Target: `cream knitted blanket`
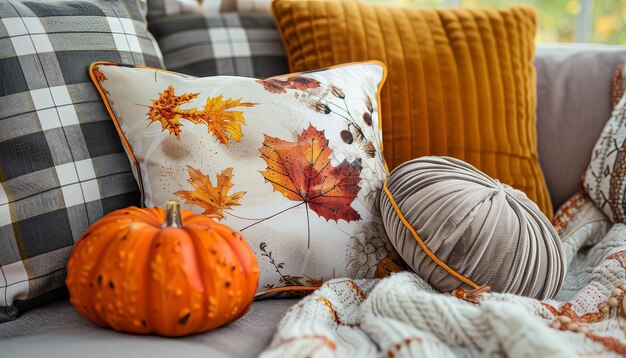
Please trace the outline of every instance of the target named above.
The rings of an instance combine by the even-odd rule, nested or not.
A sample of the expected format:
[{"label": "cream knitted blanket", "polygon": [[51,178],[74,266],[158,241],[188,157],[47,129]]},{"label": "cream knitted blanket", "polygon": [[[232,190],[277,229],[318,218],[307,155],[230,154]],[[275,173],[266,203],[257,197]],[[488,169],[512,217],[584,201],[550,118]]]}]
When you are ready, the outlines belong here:
[{"label": "cream knitted blanket", "polygon": [[562,290],[554,300],[540,301],[510,294],[490,293],[483,294],[474,302],[435,292],[426,282],[413,273],[405,272],[396,274],[381,280],[361,280],[337,279],[327,282],[319,289],[291,308],[282,320],[271,344],[261,357],[409,357],[488,356],[537,357],[626,356],[625,320],[626,262],[626,226],[622,224],[613,225],[584,197],[579,197],[558,213],[554,224],[559,232],[567,255],[568,271]]}]

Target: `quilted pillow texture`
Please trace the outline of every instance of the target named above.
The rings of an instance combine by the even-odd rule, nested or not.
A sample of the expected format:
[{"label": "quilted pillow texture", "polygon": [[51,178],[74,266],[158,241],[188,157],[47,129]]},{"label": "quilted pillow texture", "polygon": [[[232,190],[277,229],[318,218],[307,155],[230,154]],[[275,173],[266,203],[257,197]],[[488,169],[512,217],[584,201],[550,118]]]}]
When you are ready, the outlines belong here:
[{"label": "quilted pillow texture", "polygon": [[378,91],[384,80],[385,70],[381,63],[365,62],[302,74],[293,74],[262,80],[239,77],[217,77],[198,78],[146,68],[131,68],[108,63],[97,63],[92,66],[93,79],[110,107],[142,191],[146,207],[161,206],[169,199],[180,200],[184,208],[212,217],[242,233],[256,254],[261,272],[258,293],[313,290],[324,280],[336,277],[372,277],[385,274],[388,268],[399,267],[391,261],[395,256],[383,227],[378,206],[378,197],[387,173],[381,151],[381,137],[378,107]]},{"label": "quilted pillow texture", "polygon": [[114,125],[88,75],[89,63],[99,59],[159,67],[163,65],[160,51],[149,33],[136,1],[111,1],[97,0],[44,2],[10,0],[0,2],[0,269],[0,322],[17,317],[18,308],[24,308],[57,293],[64,285],[66,262],[74,243],[88,226],[110,211],[140,203],[139,193]]},{"label": "quilted pillow texture", "polygon": [[566,263],[559,237],[548,219],[524,193],[489,177],[472,166],[458,159],[447,157],[422,157],[402,164],[391,172],[381,197],[381,210],[386,231],[399,254],[418,274],[438,290],[448,292],[458,288],[473,289],[486,285],[497,292],[507,292],[540,299],[551,298],[558,293],[565,275]]},{"label": "quilted pillow texture", "polygon": [[389,68],[389,77],[383,89],[381,106],[386,160],[392,168],[411,159],[426,155],[441,155],[455,157],[468,162],[487,174],[526,193],[549,218],[553,213],[544,177],[537,158],[535,75],[533,66],[536,13],[530,7],[514,7],[505,10],[483,9],[418,9],[359,3],[355,1],[293,0],[278,0],[273,3],[273,10],[287,53],[292,71],[304,71],[350,61],[380,60]]},{"label": "quilted pillow texture", "polygon": [[288,73],[288,65],[285,51],[274,21],[270,16],[247,16],[231,13],[209,16],[198,14],[188,14],[176,16],[170,16],[154,20],[149,23],[149,30],[155,37],[162,51],[167,69],[174,71],[201,77],[205,76],[228,75],[262,78]]}]

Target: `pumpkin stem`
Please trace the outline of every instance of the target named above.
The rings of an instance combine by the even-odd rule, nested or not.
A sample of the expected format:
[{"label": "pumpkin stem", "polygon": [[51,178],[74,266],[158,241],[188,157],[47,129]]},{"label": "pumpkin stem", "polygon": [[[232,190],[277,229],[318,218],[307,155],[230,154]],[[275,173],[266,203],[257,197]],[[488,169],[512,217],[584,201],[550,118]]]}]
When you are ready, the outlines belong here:
[{"label": "pumpkin stem", "polygon": [[168,200],[166,203],[166,221],[162,227],[176,227],[174,228],[182,227],[182,221],[181,216],[180,205],[179,201],[175,200]]}]

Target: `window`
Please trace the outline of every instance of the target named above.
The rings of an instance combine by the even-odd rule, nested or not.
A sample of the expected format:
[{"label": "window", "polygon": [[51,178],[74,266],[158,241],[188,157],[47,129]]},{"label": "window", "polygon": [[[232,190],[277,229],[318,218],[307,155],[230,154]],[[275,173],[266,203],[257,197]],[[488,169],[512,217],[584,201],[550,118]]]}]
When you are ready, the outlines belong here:
[{"label": "window", "polygon": [[537,40],[541,42],[591,42],[615,44],[626,44],[626,0],[491,0],[364,0],[373,3],[385,3],[417,7],[438,7],[453,6],[476,7],[505,7],[517,4],[533,5],[537,10],[538,16],[538,31]]}]

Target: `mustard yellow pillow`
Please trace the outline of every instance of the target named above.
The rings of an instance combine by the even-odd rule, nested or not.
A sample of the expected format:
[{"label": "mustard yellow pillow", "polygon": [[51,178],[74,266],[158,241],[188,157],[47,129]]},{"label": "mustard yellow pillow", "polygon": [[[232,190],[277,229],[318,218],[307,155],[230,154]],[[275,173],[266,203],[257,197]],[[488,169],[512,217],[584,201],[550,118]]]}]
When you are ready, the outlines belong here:
[{"label": "mustard yellow pillow", "polygon": [[533,65],[536,12],[530,7],[513,7],[505,10],[485,9],[418,9],[359,3],[355,1],[293,0],[278,0],[273,3],[273,12],[287,51],[291,71],[305,71],[351,61],[380,60],[387,65],[389,74],[381,96],[385,157],[391,168],[411,159],[426,155],[452,156],[468,162],[487,174],[526,193],[550,219],[553,212],[544,177],[537,159],[535,74]]}]

